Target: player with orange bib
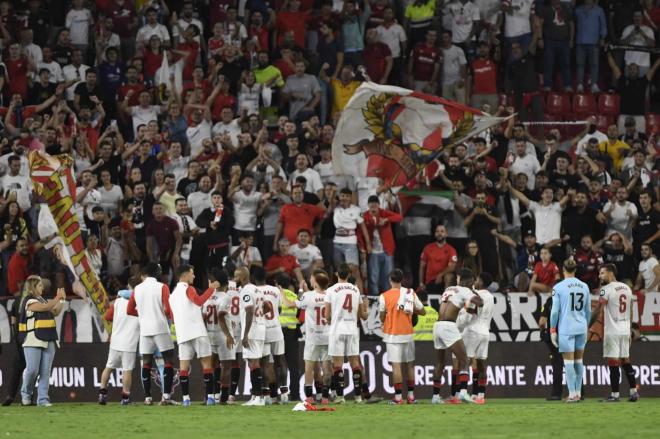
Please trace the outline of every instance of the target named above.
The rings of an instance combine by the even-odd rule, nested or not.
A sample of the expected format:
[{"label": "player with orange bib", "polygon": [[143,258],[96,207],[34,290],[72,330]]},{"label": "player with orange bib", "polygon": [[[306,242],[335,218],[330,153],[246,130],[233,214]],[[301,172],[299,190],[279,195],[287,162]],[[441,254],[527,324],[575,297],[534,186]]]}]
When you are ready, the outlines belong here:
[{"label": "player with orange bib", "polygon": [[391,288],[379,296],[379,305],[380,319],[383,324],[383,340],[386,344],[387,354],[392,366],[393,381],[395,392],[395,398],[389,404],[398,405],[404,404],[402,397],[403,370],[405,367],[407,379],[407,404],[416,404],[414,395],[415,377],[414,373],[415,345],[413,337],[413,325],[412,318],[413,314],[422,315],[426,313],[423,305],[412,289],[402,287],[403,273],[400,269],[395,269],[389,275]]}]

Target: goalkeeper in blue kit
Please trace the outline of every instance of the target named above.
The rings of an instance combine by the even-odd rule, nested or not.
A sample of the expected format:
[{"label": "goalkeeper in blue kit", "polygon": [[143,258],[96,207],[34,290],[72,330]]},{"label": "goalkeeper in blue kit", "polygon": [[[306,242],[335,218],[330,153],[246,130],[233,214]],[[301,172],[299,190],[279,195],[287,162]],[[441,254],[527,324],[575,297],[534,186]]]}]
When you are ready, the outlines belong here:
[{"label": "goalkeeper in blue kit", "polygon": [[587,339],[588,325],[591,313],[591,307],[590,290],[588,285],[575,277],[576,263],[573,259],[568,259],[563,263],[564,273],[564,279],[555,285],[552,292],[553,302],[550,318],[550,329],[552,342],[559,350],[563,357],[569,396],[566,402],[571,403],[579,402],[581,398],[581,386],[584,373],[583,356]]}]

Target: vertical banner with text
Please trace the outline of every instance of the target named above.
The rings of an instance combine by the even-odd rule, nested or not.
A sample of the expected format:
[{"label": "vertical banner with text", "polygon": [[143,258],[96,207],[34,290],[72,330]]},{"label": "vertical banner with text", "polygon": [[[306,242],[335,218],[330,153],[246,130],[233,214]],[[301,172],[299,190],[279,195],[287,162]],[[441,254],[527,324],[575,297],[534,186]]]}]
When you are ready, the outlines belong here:
[{"label": "vertical banner with text", "polygon": [[[42,152],[32,151],[29,156],[31,179],[36,190],[46,203],[58,229],[58,233],[64,244],[64,251],[68,253],[76,278],[80,281],[91,298],[99,313],[103,316],[109,305],[107,294],[104,287],[91,267],[85,251],[85,244],[81,233],[80,222],[85,218],[78,218],[75,207],[76,187],[72,170],[73,160],[69,155],[50,156]],[[110,323],[103,321],[108,333],[111,327]]]}]

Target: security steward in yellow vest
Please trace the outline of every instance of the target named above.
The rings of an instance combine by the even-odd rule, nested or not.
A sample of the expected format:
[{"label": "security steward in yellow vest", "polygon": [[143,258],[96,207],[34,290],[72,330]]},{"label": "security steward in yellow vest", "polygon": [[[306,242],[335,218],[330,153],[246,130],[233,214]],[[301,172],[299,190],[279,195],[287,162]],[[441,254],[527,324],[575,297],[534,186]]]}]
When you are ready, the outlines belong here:
[{"label": "security steward in yellow vest", "polygon": [[21,401],[23,405],[31,405],[36,382],[38,377],[38,392],[37,405],[44,406],[51,406],[48,392],[50,375],[58,339],[55,317],[61,312],[66,294],[63,289],[58,289],[55,299],[47,300],[42,297],[43,285],[41,278],[37,276],[29,276],[24,287],[26,292],[21,302],[18,329],[19,340],[23,347],[26,363],[21,390]]},{"label": "security steward in yellow vest", "polygon": [[[299,341],[300,333],[298,327],[299,322],[297,315],[298,311],[296,307],[289,307],[284,305],[282,300],[279,319],[284,337],[285,349],[285,357],[290,375],[290,400],[299,400],[300,391],[299,386],[299,381],[300,375],[298,361],[299,363]],[[292,290],[291,279],[286,273],[280,273],[276,278],[276,285],[281,288],[285,298],[291,302],[295,302],[298,298],[297,294]]]},{"label": "security steward in yellow vest", "polygon": [[438,319],[438,312],[432,307],[428,305],[428,298],[426,292],[416,292],[419,299],[424,305],[425,315],[417,315],[415,324],[414,325],[414,333],[413,337],[414,341],[433,341],[433,325]]}]

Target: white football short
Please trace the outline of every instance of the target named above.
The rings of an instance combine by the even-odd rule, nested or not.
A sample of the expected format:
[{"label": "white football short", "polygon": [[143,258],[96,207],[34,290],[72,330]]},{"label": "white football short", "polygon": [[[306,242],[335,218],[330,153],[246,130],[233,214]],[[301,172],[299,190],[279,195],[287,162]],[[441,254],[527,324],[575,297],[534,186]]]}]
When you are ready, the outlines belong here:
[{"label": "white football short", "polygon": [[139,342],[139,350],[140,354],[145,355],[150,355],[154,354],[157,349],[162,353],[174,349],[174,344],[169,333],[163,333],[149,336],[145,336],[141,335]]},{"label": "white football short", "polygon": [[272,355],[277,356],[284,355],[285,351],[284,339],[276,341],[270,342],[264,342],[263,352],[263,356]]},{"label": "white football short", "polygon": [[388,356],[389,361],[395,363],[404,363],[413,362],[415,359],[415,344],[413,340],[408,342],[398,343],[386,343],[386,349]]},{"label": "white football short", "polygon": [[462,338],[457,326],[455,322],[449,321],[437,321],[433,327],[433,333],[434,349],[448,349],[454,344]]},{"label": "white football short", "polygon": [[212,352],[217,354],[220,361],[228,361],[236,359],[236,350],[238,341],[234,340],[234,344],[232,349],[227,348],[225,335],[221,332],[217,331],[212,331],[214,332],[209,332],[209,337],[211,344]]},{"label": "white football short", "polygon": [[309,342],[305,342],[303,358],[305,362],[306,361],[323,362],[328,361],[331,359],[328,353],[328,345],[317,345]]},{"label": "white football short", "polygon": [[236,343],[236,347],[235,351],[237,355],[243,352],[242,339],[242,332],[241,328],[240,323],[235,327],[233,327],[234,324],[232,322],[233,331],[233,336]]},{"label": "white football short", "polygon": [[355,356],[359,355],[359,334],[342,334],[334,335],[330,334],[329,337],[328,354],[333,357]]},{"label": "white football short", "polygon": [[136,357],[136,352],[132,352],[118,351],[113,349],[109,349],[108,358],[106,368],[117,369],[121,369],[125,371],[129,371],[134,369]]},{"label": "white football short", "polygon": [[242,355],[244,359],[253,360],[259,359],[263,357],[264,345],[264,340],[248,339],[248,347],[243,347]]},{"label": "white football short", "polygon": [[490,335],[480,334],[471,330],[467,330],[463,332],[463,338],[468,358],[483,360],[488,358],[488,348],[490,339]]},{"label": "white football short", "polygon": [[616,359],[625,358],[629,358],[630,344],[630,335],[605,335],[603,339],[603,358],[612,358]]},{"label": "white football short", "polygon": [[208,336],[201,336],[178,344],[179,356],[180,360],[188,361],[192,360],[195,356],[198,358],[204,358],[212,355],[212,350],[210,340]]}]

